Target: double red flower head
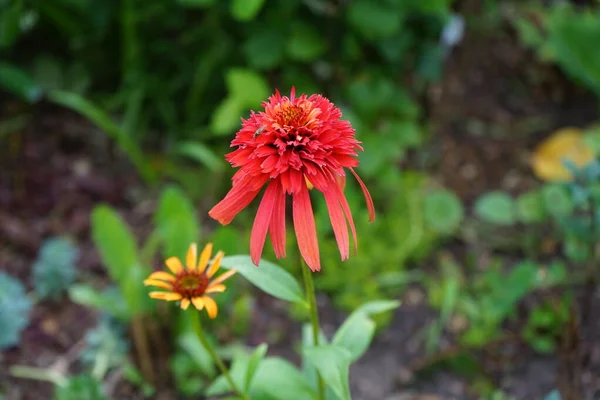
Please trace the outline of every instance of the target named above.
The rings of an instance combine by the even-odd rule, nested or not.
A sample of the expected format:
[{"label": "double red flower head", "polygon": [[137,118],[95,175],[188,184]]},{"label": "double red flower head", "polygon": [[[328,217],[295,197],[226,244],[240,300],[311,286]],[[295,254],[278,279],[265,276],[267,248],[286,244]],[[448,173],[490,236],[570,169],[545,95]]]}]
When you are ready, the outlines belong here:
[{"label": "double red flower head", "polygon": [[309,195],[309,187],[313,187],[324,194],[337,244],[343,261],[349,257],[349,244],[348,223],[352,232],[355,250],[357,246],[356,232],[350,208],[344,194],[346,168],[350,170],[362,188],[369,212],[369,220],[373,221],[375,217],[373,202],[366,187],[353,168],[358,166],[357,151],[362,149],[349,122],[341,119],[341,111],[325,97],[317,94],[297,97],[293,88],[290,97],[280,95],[278,91],[263,103],[264,112],[252,112],[248,120],[244,120],[231,145],[238,148],[227,155],[226,159],[235,167],[240,167],[233,177],[232,188],[221,202],[208,211],[211,217],[226,225],[255,198],[266,183],[267,187],[259,206],[252,229],[250,251],[253,262],[258,266],[268,232],[277,258],[286,257],[286,197],[291,194],[294,226],[300,253],[312,271],[320,270],[319,248],[313,212]]}]

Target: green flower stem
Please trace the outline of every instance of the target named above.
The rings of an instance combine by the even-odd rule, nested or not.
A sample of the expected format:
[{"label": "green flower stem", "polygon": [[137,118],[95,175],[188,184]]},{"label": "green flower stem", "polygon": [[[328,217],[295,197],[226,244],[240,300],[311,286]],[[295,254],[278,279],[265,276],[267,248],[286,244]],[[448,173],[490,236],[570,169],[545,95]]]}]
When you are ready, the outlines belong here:
[{"label": "green flower stem", "polygon": [[193,327],[200,341],[204,347],[208,352],[223,375],[228,382],[233,392],[242,399],[247,400],[251,400],[245,393],[240,390],[234,382],[230,374],[228,369],[208,341],[206,337],[200,321],[199,311],[192,309],[192,319]]},{"label": "green flower stem", "polygon": [[[312,272],[302,259],[301,266],[306,293],[309,304],[310,316],[313,338],[313,342],[315,346],[319,345],[319,338],[320,328],[318,312],[315,293],[314,283],[312,277]],[[318,388],[318,400],[325,400],[325,384],[321,376],[318,371],[316,371]]]}]

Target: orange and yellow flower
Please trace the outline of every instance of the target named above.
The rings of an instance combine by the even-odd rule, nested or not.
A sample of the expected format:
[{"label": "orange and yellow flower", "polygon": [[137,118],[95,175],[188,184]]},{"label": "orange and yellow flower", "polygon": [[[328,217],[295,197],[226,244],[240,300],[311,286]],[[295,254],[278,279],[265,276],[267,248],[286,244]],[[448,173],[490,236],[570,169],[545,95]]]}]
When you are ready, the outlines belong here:
[{"label": "orange and yellow flower", "polygon": [[144,285],[166,289],[166,291],[155,291],[148,293],[151,298],[169,301],[180,301],[181,308],[185,310],[192,303],[198,311],[205,308],[210,318],[216,318],[218,311],[217,304],[208,294],[223,292],[227,289],[222,283],[237,272],[234,268],[211,280],[220,267],[224,253],[220,250],[215,256],[211,263],[212,243],[207,244],[198,258],[196,244],[192,243],[188,249],[185,268],[178,257],[171,257],[164,261],[170,272],[162,271],[154,272],[144,281]]}]

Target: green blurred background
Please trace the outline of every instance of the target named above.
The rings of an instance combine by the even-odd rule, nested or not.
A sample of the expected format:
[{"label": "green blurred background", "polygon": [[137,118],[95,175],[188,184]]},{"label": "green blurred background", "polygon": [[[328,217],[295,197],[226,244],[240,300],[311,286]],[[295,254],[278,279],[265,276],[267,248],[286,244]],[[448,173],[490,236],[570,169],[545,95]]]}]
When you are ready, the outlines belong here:
[{"label": "green blurred background", "polygon": [[[230,254],[247,254],[253,211],[242,212],[230,226],[220,227],[205,214],[228,190],[233,170],[223,161],[231,140],[244,118],[278,88],[285,95],[294,85],[298,93],[320,93],[330,98],[352,123],[364,147],[358,170],[373,195],[379,219],[370,225],[359,186],[349,180],[347,192],[359,233],[359,252],[341,264],[323,198],[313,196],[324,270],[315,278],[330,314],[347,313],[366,301],[383,298],[419,298],[414,313],[432,312],[413,334],[423,336],[424,355],[438,352],[442,335],[449,334],[452,342],[480,349],[505,333],[506,322],[515,316],[527,295],[536,299],[511,327],[538,354],[555,355],[571,294],[581,283],[550,297],[537,296],[537,292],[560,286],[578,265],[587,265],[595,255],[595,202],[588,216],[584,200],[592,197],[598,180],[593,171],[576,182],[545,183],[533,176],[528,159],[536,143],[565,125],[580,129],[590,148],[598,149],[598,97],[600,93],[600,6],[597,1],[443,0],[0,0],[0,224],[3,237],[0,264],[30,288],[30,266],[41,257],[37,250],[52,236],[70,236],[81,254],[77,276],[55,278],[70,282],[108,279],[95,251],[88,215],[97,204],[108,203],[121,214],[137,238],[151,244],[140,249],[153,255],[152,224],[161,224],[161,217],[152,217],[158,199],[169,189],[187,209],[173,219],[194,215],[196,225],[184,229]],[[258,307],[250,291],[241,290],[222,302],[230,322],[251,325]],[[477,387],[469,392],[503,397],[497,377],[481,377],[462,364]],[[55,316],[67,298],[59,298],[54,308],[38,310],[42,322],[48,315],[62,323],[73,316]],[[405,329],[391,314],[379,319],[380,328],[392,333]],[[295,241],[290,230],[289,258],[280,263],[297,274]],[[29,361],[23,350],[13,350],[10,360]],[[250,328],[228,333],[242,339]],[[276,260],[268,244],[263,257]],[[554,388],[537,385],[544,394]],[[200,390],[188,387],[188,396]],[[158,266],[160,258],[147,257]],[[290,310],[298,318],[302,310]]]}]

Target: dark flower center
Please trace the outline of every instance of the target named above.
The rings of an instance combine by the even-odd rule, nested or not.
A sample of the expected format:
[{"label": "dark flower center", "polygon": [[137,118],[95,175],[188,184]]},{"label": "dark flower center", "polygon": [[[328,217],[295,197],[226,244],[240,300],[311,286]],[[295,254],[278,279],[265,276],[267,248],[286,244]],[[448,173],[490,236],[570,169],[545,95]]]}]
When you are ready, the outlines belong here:
[{"label": "dark flower center", "polygon": [[209,283],[209,279],[206,274],[193,271],[188,271],[186,270],[179,273],[173,283],[173,291],[180,294],[185,298],[190,298],[202,296],[204,294]]}]

